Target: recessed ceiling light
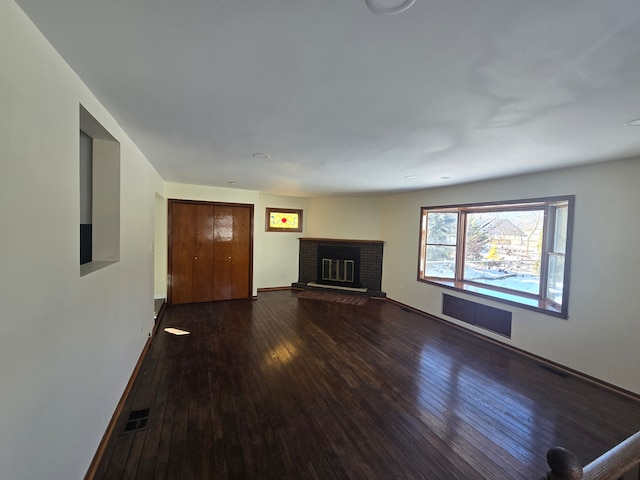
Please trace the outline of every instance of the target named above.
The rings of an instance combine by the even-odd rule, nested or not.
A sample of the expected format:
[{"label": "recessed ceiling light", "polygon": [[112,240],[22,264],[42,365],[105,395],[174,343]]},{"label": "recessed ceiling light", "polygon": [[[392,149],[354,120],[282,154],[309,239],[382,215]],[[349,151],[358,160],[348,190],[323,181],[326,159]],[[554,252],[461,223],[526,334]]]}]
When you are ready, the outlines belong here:
[{"label": "recessed ceiling light", "polygon": [[439,178],[442,180],[447,180],[451,178],[450,176],[443,176]]},{"label": "recessed ceiling light", "polygon": [[252,154],[252,157],[260,159],[266,159],[270,158],[270,155],[263,153],[258,152]]},{"label": "recessed ceiling light", "polygon": [[631,121],[627,123],[626,122],[626,126],[640,126],[640,118]]},{"label": "recessed ceiling light", "polygon": [[406,178],[404,179],[416,179],[419,177],[416,175],[409,175],[404,177]]},{"label": "recessed ceiling light", "polygon": [[240,182],[234,181],[228,181],[227,184],[234,185],[239,183]]}]

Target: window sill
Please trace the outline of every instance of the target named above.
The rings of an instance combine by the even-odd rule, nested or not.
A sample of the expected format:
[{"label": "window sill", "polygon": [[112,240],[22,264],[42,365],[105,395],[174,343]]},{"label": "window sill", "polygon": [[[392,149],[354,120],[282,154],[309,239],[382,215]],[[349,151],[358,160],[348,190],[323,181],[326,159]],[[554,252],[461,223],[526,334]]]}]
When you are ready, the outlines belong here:
[{"label": "window sill", "polygon": [[469,283],[450,280],[427,280],[419,277],[418,281],[425,283],[459,291],[472,295],[492,300],[498,302],[534,311],[543,314],[566,319],[568,318],[567,312],[560,309],[546,302],[537,299],[510,293],[484,288],[478,285]]},{"label": "window sill", "polygon": [[88,274],[96,271],[118,262],[118,260],[113,261],[96,261],[83,264],[80,265],[80,275],[81,277]]}]

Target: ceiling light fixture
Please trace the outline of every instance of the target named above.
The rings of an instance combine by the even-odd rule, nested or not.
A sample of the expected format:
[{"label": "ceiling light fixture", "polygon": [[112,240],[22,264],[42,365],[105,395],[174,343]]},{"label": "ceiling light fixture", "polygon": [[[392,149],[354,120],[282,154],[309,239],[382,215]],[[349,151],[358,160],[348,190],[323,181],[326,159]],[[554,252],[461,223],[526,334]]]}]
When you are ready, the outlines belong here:
[{"label": "ceiling light fixture", "polygon": [[270,157],[270,155],[263,153],[257,152],[259,153],[253,153],[252,156],[253,158],[264,159],[269,159]]},{"label": "ceiling light fixture", "polygon": [[373,13],[381,15],[390,15],[403,12],[412,6],[415,2],[415,0],[365,0],[367,6]]},{"label": "ceiling light fixture", "polygon": [[640,126],[640,118],[631,121],[626,124],[626,126]]},{"label": "ceiling light fixture", "polygon": [[419,177],[416,175],[409,175],[405,176],[405,179],[416,179]]}]

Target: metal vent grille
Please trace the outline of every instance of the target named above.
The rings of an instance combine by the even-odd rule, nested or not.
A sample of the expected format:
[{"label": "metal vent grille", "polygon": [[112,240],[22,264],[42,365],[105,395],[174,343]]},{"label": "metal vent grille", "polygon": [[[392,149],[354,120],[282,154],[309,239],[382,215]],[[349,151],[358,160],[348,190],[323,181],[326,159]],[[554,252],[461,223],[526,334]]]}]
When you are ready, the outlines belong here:
[{"label": "metal vent grille", "polygon": [[145,428],[147,425],[150,409],[146,407],[145,409],[137,410],[131,412],[128,418],[127,422],[125,426],[124,432],[130,432],[139,430]]}]

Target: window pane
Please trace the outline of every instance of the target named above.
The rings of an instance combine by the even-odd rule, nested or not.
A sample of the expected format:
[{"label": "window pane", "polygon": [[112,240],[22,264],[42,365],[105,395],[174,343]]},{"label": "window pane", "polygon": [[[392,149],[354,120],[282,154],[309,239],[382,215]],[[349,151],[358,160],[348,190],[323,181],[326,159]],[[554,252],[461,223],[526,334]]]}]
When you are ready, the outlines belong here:
[{"label": "window pane", "polygon": [[456,246],[442,246],[428,245],[426,252],[425,276],[430,276],[444,278],[455,278],[455,268]]},{"label": "window pane", "polygon": [[555,208],[555,224],[553,245],[550,246],[550,250],[557,253],[566,254],[567,223],[568,219],[568,207],[566,206]]},{"label": "window pane", "polygon": [[503,211],[472,213],[467,213],[467,230],[465,240],[465,258],[464,279],[536,295],[540,294],[540,267],[544,211],[540,209],[523,211]]},{"label": "window pane", "polygon": [[427,235],[426,244],[434,244],[455,245],[456,243],[458,213],[448,213],[428,212]]},{"label": "window pane", "polygon": [[564,268],[564,255],[549,255],[549,270],[548,274],[547,297],[550,300],[558,304],[562,305]]}]

